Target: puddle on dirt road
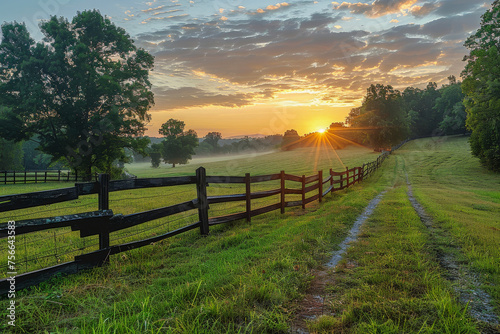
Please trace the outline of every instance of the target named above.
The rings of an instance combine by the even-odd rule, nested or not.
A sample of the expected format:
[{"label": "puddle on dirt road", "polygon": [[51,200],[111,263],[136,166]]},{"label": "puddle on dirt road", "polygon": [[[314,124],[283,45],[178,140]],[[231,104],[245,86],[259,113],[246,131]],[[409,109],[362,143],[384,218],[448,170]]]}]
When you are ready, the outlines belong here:
[{"label": "puddle on dirt road", "polygon": [[411,184],[406,173],[406,180],[408,188],[407,194],[413,207],[423,224],[427,227],[430,232],[430,241],[432,244],[440,265],[446,271],[445,276],[448,280],[453,281],[453,287],[455,291],[459,296],[461,302],[466,305],[471,316],[494,327],[499,325],[499,319],[494,311],[489,294],[480,288],[481,284],[477,274],[470,272],[466,266],[460,265],[453,254],[436,249],[438,241],[436,240],[439,236],[443,236],[445,232],[441,229],[435,227],[432,219],[413,195]]},{"label": "puddle on dirt road", "polygon": [[339,246],[341,248],[333,254],[331,259],[324,266],[326,270],[320,270],[314,272],[314,278],[307,292],[305,297],[301,303],[296,317],[292,325],[291,333],[298,334],[308,334],[307,325],[307,321],[316,320],[320,315],[329,314],[325,307],[326,301],[325,287],[329,279],[327,270],[335,267],[342,258],[343,255],[349,247],[350,243],[356,240],[359,234],[361,227],[371,215],[381,200],[386,191],[384,191],[371,200],[363,212],[356,220],[349,232],[348,235]]}]

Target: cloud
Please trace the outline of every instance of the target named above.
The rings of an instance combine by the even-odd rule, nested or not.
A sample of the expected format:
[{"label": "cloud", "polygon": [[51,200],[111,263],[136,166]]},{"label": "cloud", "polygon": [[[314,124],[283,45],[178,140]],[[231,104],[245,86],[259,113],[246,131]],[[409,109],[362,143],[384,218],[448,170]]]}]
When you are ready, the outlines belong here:
[{"label": "cloud", "polygon": [[337,10],[348,10],[353,14],[364,15],[371,18],[376,18],[391,14],[397,14],[406,15],[410,14],[418,18],[422,18],[431,14],[448,17],[458,14],[463,14],[473,12],[485,4],[469,0],[437,0],[424,2],[423,0],[375,0],[371,3],[367,3],[357,2],[359,3],[343,2],[340,4],[337,2],[333,2],[333,8]]},{"label": "cloud", "polygon": [[421,6],[417,5],[413,6],[410,10],[410,13],[414,16],[418,18],[421,18],[427,16],[437,8],[440,6],[436,3],[426,3]]},{"label": "cloud", "polygon": [[266,96],[267,92],[256,94],[246,94],[242,93],[225,95],[223,94],[216,94],[194,87],[183,87],[175,89],[155,89],[155,96],[156,104],[160,104],[162,108],[167,110],[184,109],[195,107],[213,106],[230,107],[240,107],[252,104],[255,97],[260,96]]},{"label": "cloud", "polygon": [[362,14],[366,16],[371,18],[375,18],[390,14],[402,13],[406,13],[418,0],[376,0],[371,3],[354,3],[344,2],[340,4],[334,2],[332,7],[336,10],[349,10],[353,14]]},{"label": "cloud", "polygon": [[[209,19],[168,24],[168,28],[141,34],[137,39],[155,55],[155,70],[165,74],[162,78],[154,77],[159,87],[168,83],[169,88],[155,90],[157,105],[165,105],[169,110],[214,105],[226,107],[239,107],[255,103],[256,99],[271,99],[281,91],[308,90],[322,92],[318,99],[328,102],[338,101],[344,95],[353,97],[348,100],[354,102],[356,96],[362,96],[369,84],[379,82],[399,87],[422,84],[441,75],[445,79],[450,74],[458,75],[462,57],[466,51],[461,44],[471,31],[478,26],[482,9],[465,14],[439,18],[423,24],[389,24],[389,19],[370,32],[362,30],[348,30],[351,23],[345,23],[342,32],[334,27],[344,19],[346,14],[335,11],[313,13],[307,16],[280,14],[280,19],[273,19],[271,15],[258,15],[246,16],[247,12],[232,13],[227,8],[223,17],[218,12]],[[376,15],[403,10],[410,14],[417,1],[378,1],[370,4],[371,9],[362,14]],[[193,79],[193,72],[204,74]],[[221,91],[216,87],[230,87]],[[427,3],[418,3],[424,9]],[[435,11],[440,8],[427,5]],[[230,20],[221,21],[224,16]]]},{"label": "cloud", "polygon": [[140,10],[145,13],[155,11],[161,9],[165,7],[166,6],[163,5],[153,8],[150,7],[150,8],[144,10]]}]

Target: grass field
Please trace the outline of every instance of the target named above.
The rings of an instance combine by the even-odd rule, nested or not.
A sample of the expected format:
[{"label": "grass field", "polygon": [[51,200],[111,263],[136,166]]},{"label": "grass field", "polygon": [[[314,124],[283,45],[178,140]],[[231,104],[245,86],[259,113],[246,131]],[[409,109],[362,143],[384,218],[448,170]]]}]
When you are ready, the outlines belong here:
[{"label": "grass field", "polygon": [[[79,333],[288,333],[296,309],[314,276],[312,270],[321,267],[345,237],[347,232],[368,202],[384,189],[390,189],[367,225],[360,239],[351,248],[336,272],[329,272],[333,282],[327,290],[338,301],[330,305],[331,314],[309,325],[318,332],[396,333],[407,332],[436,333],[476,333],[481,327],[467,313],[454,294],[452,284],[444,278],[433,254],[428,249],[429,235],[408,203],[404,172],[408,173],[415,195],[442,228],[448,231],[447,240],[458,245],[464,261],[477,272],[498,309],[500,302],[498,291],[499,254],[496,245],[500,244],[498,213],[500,209],[499,176],[484,171],[469,153],[466,138],[449,137],[439,140],[425,139],[408,143],[384,162],[383,168],[361,184],[328,196],[322,204],[312,203],[304,212],[300,209],[289,210],[284,216],[274,213],[254,218],[250,224],[243,221],[212,228],[209,237],[202,237],[195,231],[149,246],[112,257],[110,265],[80,274],[57,278],[17,295],[16,328],[7,327],[6,322],[0,323],[0,330],[22,333],[48,332]],[[343,169],[332,152],[302,149],[225,161],[214,161],[205,163],[209,175],[269,174],[284,169],[287,173],[312,175],[317,169]],[[144,193],[140,190],[112,194],[111,208],[118,213],[136,212],[193,197],[194,189],[173,190],[157,187]],[[191,175],[199,164],[154,170],[140,165],[127,167],[130,172],[139,176]],[[353,167],[374,159],[378,155],[360,147],[337,152],[346,165]],[[96,207],[95,197],[85,196],[77,203],[60,203],[50,215]],[[0,188],[1,194],[34,191],[33,186],[15,185]],[[240,192],[235,188],[211,187],[213,193]],[[41,214],[39,210],[25,210],[28,218]],[[54,187],[48,184],[36,186],[38,190]],[[1,300],[0,307],[4,311],[8,301]],[[222,213],[237,209],[220,207]]]},{"label": "grass field", "polygon": [[327,147],[316,148],[301,148],[291,151],[282,151],[231,156],[223,156],[208,158],[195,158],[186,165],[179,165],[173,168],[169,165],[162,164],[159,168],[152,168],[150,163],[139,163],[126,165],[127,171],[139,177],[155,177],[189,175],[194,175],[196,169],[201,166],[207,168],[207,175],[222,175],[241,176],[247,173],[254,175],[261,175],[278,173],[282,170],[289,174],[300,175],[304,174],[311,175],[320,170],[327,170],[332,168],[336,171],[343,171],[347,167],[361,166],[363,163],[375,160],[380,153],[374,152],[366,148],[355,146],[350,146],[343,150],[334,151]]},{"label": "grass field", "polygon": [[[255,175],[277,173],[284,167],[299,175],[311,175],[321,168],[332,166],[337,170],[343,170],[342,162],[328,149],[303,149],[292,152],[275,152],[271,154],[261,154],[238,156],[238,159],[230,160],[224,157],[198,159],[198,163],[172,168],[153,169],[148,164],[138,164],[137,175],[144,177],[149,173],[153,176],[193,175],[201,164],[206,168],[208,175],[237,175],[241,176],[250,171]],[[24,235],[17,237],[17,250],[18,272],[22,273],[69,261],[76,255],[87,253],[99,249],[97,236],[80,239],[78,231],[72,232],[70,228],[62,228]],[[110,194],[110,207],[115,214],[130,214],[175,204],[196,198],[196,189],[194,185],[144,189],[114,192]],[[165,218],[152,221],[136,227],[112,233],[111,244],[118,244],[148,238],[198,221],[196,209]],[[31,219],[52,216],[72,214],[97,210],[97,195],[82,196],[77,200],[51,205],[22,210],[0,213],[0,221]],[[352,166],[376,159],[377,154],[365,148],[354,147],[338,152],[343,162]],[[44,190],[72,186],[74,183],[48,183],[46,184],[8,185],[0,187],[0,195]],[[245,211],[245,202],[212,204],[208,216],[213,217]],[[233,184],[213,184],[208,187],[208,196],[245,193],[245,185]],[[280,180],[271,182],[252,184],[252,192],[280,188]],[[279,202],[279,195],[252,201],[252,209]],[[7,267],[7,242],[0,244],[0,269]],[[300,195],[287,195],[287,201],[300,200]],[[296,183],[287,181],[287,188],[301,187]],[[7,270],[3,270],[0,276],[5,277]],[[297,163],[293,164],[288,161],[294,158]]]}]

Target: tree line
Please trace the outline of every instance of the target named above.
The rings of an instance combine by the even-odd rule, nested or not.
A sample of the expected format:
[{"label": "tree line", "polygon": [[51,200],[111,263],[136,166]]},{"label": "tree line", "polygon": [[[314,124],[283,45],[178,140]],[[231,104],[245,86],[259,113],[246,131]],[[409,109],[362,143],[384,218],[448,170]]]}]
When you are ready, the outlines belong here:
[{"label": "tree line", "polygon": [[466,132],[466,113],[463,101],[464,97],[461,86],[454,76],[449,76],[449,83],[438,88],[436,83],[432,82],[428,83],[425,89],[409,87],[400,92],[389,85],[376,84],[369,87],[360,107],[352,109],[346,118],[346,124],[353,129],[358,129],[356,141],[374,148],[386,148],[396,144],[407,138],[415,138],[442,135],[462,134]]}]

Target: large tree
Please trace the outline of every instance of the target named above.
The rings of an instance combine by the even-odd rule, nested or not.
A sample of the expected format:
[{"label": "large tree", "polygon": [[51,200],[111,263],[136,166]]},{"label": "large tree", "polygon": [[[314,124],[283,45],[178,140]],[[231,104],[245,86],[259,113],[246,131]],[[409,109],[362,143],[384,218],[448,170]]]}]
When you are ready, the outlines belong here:
[{"label": "large tree", "polygon": [[369,144],[375,148],[384,148],[398,143],[407,137],[408,133],[407,117],[402,106],[401,93],[389,85],[387,86],[379,84],[375,85],[372,84],[367,90],[367,94],[365,97],[359,110],[359,116],[352,118],[350,121],[351,126],[355,128],[358,127],[372,129],[368,133]]},{"label": "large tree", "polygon": [[440,90],[437,89],[437,84],[433,82],[428,82],[426,89],[420,89],[412,87],[409,87],[404,90],[402,94],[403,107],[406,111],[411,132],[411,135],[417,137],[427,137],[437,134],[439,127],[439,123],[442,119],[442,111],[434,108],[436,101],[440,96]]},{"label": "large tree", "polygon": [[472,132],[470,139],[472,153],[477,156],[486,167],[492,170],[500,171],[500,16],[500,1],[496,0],[488,11],[482,17],[480,28],[465,41],[465,46],[470,50],[470,54],[463,59],[468,62],[462,74],[463,79],[462,88],[466,96],[465,101],[467,116],[466,125]]},{"label": "large tree", "polygon": [[39,25],[45,40],[37,43],[31,38],[24,24],[12,23],[2,25],[3,38],[0,47],[0,105],[9,106],[0,113],[0,135],[7,139],[19,141],[37,137],[40,143],[39,150],[52,156],[54,160],[66,160],[72,167],[89,176],[94,169],[111,172],[115,160],[124,161],[128,160],[123,148],[131,148],[137,151],[145,150],[148,140],[134,138],[145,131],[145,123],[151,119],[147,112],[154,102],[148,73],[153,67],[153,57],[146,51],[136,47],[128,34],[121,28],[117,27],[97,11],[79,12],[70,23],[66,18],[53,17]]},{"label": "large tree", "polygon": [[439,124],[441,131],[448,135],[464,133],[466,132],[465,124],[466,116],[465,107],[463,103],[464,96],[462,92],[461,83],[456,81],[454,75],[449,77],[450,82],[448,85],[444,85],[440,90],[440,96],[436,101],[434,108],[436,111],[442,115],[442,120]]},{"label": "large tree", "polygon": [[164,162],[172,164],[172,168],[177,164],[186,164],[191,159],[193,154],[195,154],[194,150],[199,144],[198,138],[196,132],[193,130],[184,131],[185,123],[182,121],[173,119],[169,119],[166,123],[163,124],[158,132],[166,137],[162,142],[163,147],[161,151]]}]

